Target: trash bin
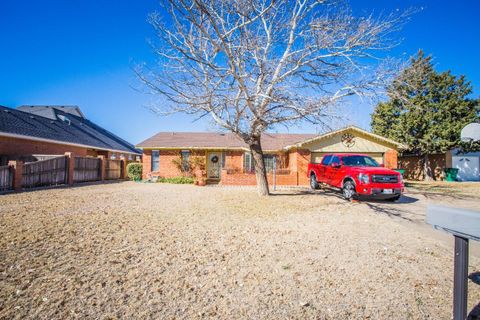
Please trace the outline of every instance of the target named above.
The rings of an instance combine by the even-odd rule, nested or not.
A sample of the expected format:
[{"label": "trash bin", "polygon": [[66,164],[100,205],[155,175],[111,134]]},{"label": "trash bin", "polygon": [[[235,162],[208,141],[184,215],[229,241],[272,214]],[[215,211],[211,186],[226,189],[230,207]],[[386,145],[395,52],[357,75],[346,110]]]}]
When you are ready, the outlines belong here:
[{"label": "trash bin", "polygon": [[444,170],[446,181],[456,181],[458,172],[460,170],[457,168],[445,168]]},{"label": "trash bin", "polygon": [[396,168],[392,170],[399,172],[402,176],[403,177],[404,177],[405,171],[405,169],[400,169]]}]

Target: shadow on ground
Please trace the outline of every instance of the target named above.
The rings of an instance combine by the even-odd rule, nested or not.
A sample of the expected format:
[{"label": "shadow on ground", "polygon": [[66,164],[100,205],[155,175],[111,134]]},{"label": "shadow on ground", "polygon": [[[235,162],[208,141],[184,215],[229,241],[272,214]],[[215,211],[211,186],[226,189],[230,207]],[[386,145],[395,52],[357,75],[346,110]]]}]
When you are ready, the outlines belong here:
[{"label": "shadow on ground", "polygon": [[333,196],[340,199],[343,199],[341,193],[333,189],[329,189],[325,188],[324,189],[314,190],[289,190],[281,191],[283,190],[272,191],[271,196],[303,196],[307,195],[318,196],[324,195],[329,196]]}]

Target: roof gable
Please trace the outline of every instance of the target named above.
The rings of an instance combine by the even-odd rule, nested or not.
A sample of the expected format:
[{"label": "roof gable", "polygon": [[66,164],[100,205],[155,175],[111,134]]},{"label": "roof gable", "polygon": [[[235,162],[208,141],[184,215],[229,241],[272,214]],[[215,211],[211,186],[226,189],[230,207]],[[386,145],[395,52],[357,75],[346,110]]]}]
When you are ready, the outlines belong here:
[{"label": "roof gable", "polygon": [[348,133],[358,134],[374,141],[381,144],[397,148],[398,149],[407,149],[407,146],[398,142],[367,131],[359,128],[355,126],[351,126],[336,130],[320,135],[318,135],[310,139],[308,139],[294,145],[288,146],[286,148],[297,147],[301,147],[314,142],[330,138],[333,136]]},{"label": "roof gable", "polygon": [[18,110],[34,114],[48,118],[53,120],[57,120],[57,110],[67,114],[70,114],[81,118],[86,119],[86,118],[78,106],[73,105],[71,106],[65,106],[55,105],[51,106],[37,105],[25,105],[17,107],[17,111]]}]

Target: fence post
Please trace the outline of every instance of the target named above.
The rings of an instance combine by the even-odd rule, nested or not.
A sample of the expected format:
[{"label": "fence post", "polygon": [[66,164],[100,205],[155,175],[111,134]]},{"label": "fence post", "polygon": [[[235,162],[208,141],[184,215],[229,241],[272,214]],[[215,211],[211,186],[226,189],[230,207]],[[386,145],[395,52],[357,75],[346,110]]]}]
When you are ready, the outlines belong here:
[{"label": "fence post", "polygon": [[100,178],[99,180],[103,182],[105,180],[106,172],[106,161],[105,156],[101,155],[98,156],[98,157],[100,160]]},{"label": "fence post", "polygon": [[74,183],[74,170],[75,158],[73,153],[71,152],[65,152],[66,159],[67,163],[66,170],[66,184],[70,186],[72,186]]},{"label": "fence post", "polygon": [[9,161],[8,164],[9,166],[13,167],[13,189],[16,193],[22,190],[22,185],[23,167],[24,163],[21,161],[16,160],[18,161]]},{"label": "fence post", "polygon": [[127,178],[126,169],[127,162],[124,158],[122,161],[121,159],[121,172],[120,179],[124,179],[123,180]]}]

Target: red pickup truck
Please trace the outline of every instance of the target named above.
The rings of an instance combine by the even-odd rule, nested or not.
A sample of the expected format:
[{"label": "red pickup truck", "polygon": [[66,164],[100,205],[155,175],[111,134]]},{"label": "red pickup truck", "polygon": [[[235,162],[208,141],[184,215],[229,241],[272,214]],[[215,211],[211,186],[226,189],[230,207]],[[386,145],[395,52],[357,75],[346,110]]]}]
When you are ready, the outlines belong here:
[{"label": "red pickup truck", "polygon": [[398,200],[404,191],[404,186],[401,174],[395,171],[385,168],[377,163],[374,159],[366,155],[358,154],[327,154],[322,159],[321,163],[310,163],[308,166],[308,173],[310,180],[311,189],[318,189],[320,184],[324,184],[341,189],[345,199],[349,200],[361,196],[365,196],[392,201]]}]

